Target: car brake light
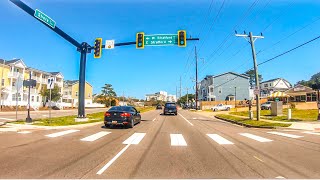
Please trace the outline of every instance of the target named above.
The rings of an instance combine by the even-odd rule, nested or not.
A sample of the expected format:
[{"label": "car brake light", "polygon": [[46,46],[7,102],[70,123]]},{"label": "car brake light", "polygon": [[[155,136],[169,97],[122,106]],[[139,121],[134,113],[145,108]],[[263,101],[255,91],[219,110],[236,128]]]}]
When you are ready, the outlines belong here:
[{"label": "car brake light", "polygon": [[124,117],[130,117],[132,115],[129,113],[123,113],[119,116]]},{"label": "car brake light", "polygon": [[103,115],[106,116],[111,116],[111,114],[107,112]]}]

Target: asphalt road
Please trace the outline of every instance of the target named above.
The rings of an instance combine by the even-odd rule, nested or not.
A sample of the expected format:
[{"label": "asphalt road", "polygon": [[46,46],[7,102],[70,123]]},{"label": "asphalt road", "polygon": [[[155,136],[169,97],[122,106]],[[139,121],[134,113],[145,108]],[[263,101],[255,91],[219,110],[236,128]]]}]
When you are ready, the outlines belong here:
[{"label": "asphalt road", "polygon": [[[51,117],[58,117],[72,115],[77,115],[78,110],[76,109],[73,109],[69,110],[51,110]],[[16,120],[16,113],[15,111],[13,112],[0,112],[0,122],[3,121],[12,121]],[[41,118],[45,118],[49,117],[49,110],[44,110],[46,111],[30,111],[30,114],[31,118],[36,119]],[[90,113],[101,112],[107,110],[107,108],[94,108],[90,109],[87,109],[85,110],[86,114]],[[25,120],[27,116],[27,111],[18,111],[18,120],[24,119]]]},{"label": "asphalt road", "polygon": [[132,129],[105,129],[102,122],[100,125],[69,130],[69,134],[53,134],[59,132],[66,132],[66,130],[36,130],[22,133],[12,132],[0,133],[0,178],[88,178],[92,179],[103,178],[218,178],[320,178],[320,133],[307,134],[303,131],[292,131],[280,129],[275,130],[246,128],[227,123],[216,119],[212,119],[189,112],[180,109],[178,116],[166,116],[160,115],[160,111],[156,110],[141,114],[143,121]]}]

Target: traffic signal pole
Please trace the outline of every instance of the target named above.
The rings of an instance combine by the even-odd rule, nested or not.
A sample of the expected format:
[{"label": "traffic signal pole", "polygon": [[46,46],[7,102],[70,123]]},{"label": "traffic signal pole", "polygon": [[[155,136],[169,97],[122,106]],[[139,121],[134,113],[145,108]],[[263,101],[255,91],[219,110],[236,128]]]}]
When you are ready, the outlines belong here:
[{"label": "traffic signal pole", "polygon": [[[34,10],[20,0],[10,0],[10,1],[23,10],[35,19],[56,33],[69,42],[75,46],[80,53],[80,62],[79,83],[79,89],[78,110],[78,118],[85,118],[85,81],[86,61],[86,57],[87,53],[91,53],[91,50],[95,48],[89,45],[89,44],[85,42],[81,43],[81,44],[63,31],[58,27],[54,25],[55,26],[51,26],[47,24],[39,19],[35,17],[35,10]],[[131,42],[115,43],[114,47],[115,46],[119,46],[132,45],[136,44],[136,40]],[[199,40],[199,38],[188,38],[185,40]],[[102,45],[102,48],[105,48],[105,45]]]}]

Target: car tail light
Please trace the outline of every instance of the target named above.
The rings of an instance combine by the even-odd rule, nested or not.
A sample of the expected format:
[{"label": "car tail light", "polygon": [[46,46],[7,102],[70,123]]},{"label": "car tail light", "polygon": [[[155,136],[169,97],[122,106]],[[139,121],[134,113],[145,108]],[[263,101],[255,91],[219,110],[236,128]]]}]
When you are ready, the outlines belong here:
[{"label": "car tail light", "polygon": [[111,116],[111,114],[107,112],[103,115],[106,116]]},{"label": "car tail light", "polygon": [[130,117],[132,115],[129,113],[123,113],[119,116],[124,117]]}]

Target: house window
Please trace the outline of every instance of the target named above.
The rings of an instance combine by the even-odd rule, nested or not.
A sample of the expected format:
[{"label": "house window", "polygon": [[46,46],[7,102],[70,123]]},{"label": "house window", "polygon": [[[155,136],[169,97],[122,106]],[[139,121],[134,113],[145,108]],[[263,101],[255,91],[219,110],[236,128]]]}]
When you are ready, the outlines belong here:
[{"label": "house window", "polygon": [[264,87],[268,87],[268,84],[264,84]]},{"label": "house window", "polygon": [[39,96],[37,96],[37,102],[39,102]]},{"label": "house window", "polygon": [[222,92],[222,88],[220,86],[218,91],[221,95]]},{"label": "house window", "polygon": [[16,72],[19,72],[19,69],[16,69]]},{"label": "house window", "polygon": [[34,96],[31,96],[31,101],[34,102]]},{"label": "house window", "polygon": [[308,102],[313,101],[317,101],[317,97],[316,93],[308,93],[307,96],[307,101],[310,101]]},{"label": "house window", "polygon": [[63,94],[68,95],[68,92],[66,92]]},{"label": "house window", "polygon": [[271,82],[269,85],[272,86]]},{"label": "house window", "polygon": [[213,92],[213,88],[210,88],[210,92]]},{"label": "house window", "polygon": [[12,86],[15,86],[15,83],[17,82],[12,82]]},{"label": "house window", "polygon": [[1,82],[2,86],[4,86],[4,80],[3,78]]},{"label": "house window", "polygon": [[16,98],[16,94],[12,94],[12,101],[18,101],[16,100],[21,101],[21,96],[22,95],[18,94],[18,99]]},{"label": "house window", "polygon": [[78,92],[75,92],[75,96],[78,96]]},{"label": "house window", "polygon": [[89,92],[88,97],[91,97]]}]

